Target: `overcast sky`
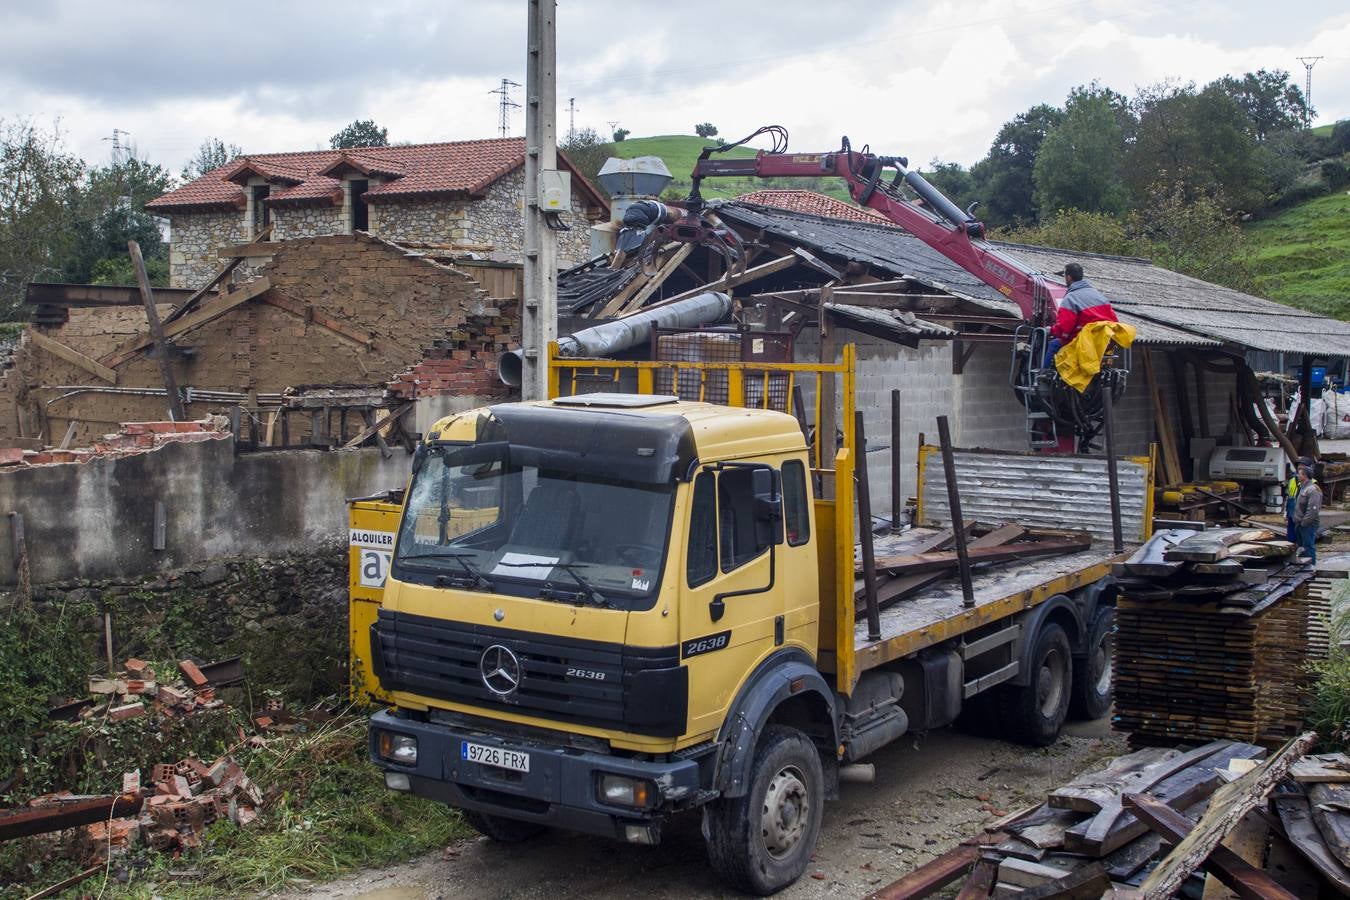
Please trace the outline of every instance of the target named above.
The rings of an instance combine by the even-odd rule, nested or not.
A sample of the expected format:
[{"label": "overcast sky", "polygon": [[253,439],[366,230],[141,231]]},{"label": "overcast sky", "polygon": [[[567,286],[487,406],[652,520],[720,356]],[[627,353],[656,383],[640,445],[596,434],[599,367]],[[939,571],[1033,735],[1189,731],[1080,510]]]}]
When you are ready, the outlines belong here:
[{"label": "overcast sky", "polygon": [[[615,121],[636,135],[691,133],[696,122],[711,121],[732,140],[767,122],[787,126],[797,151],[833,149],[842,133],[874,150],[926,161],[935,157],[970,164],[982,157],[1000,124],[1037,102],[1062,103],[1070,87],[1093,80],[1125,93],[1164,79],[1199,82],[1259,68],[1284,68],[1304,80],[1298,56],[1324,56],[1313,71],[1313,100],[1320,123],[1350,117],[1350,5],[1332,0],[1273,3],[1250,0],[1079,0],[903,0],[887,4],[841,0],[688,0],[683,2],[558,0],[559,133],[568,129],[567,98],[576,97],[576,125],[606,132]],[[417,142],[493,137],[497,132],[496,97],[489,93],[503,76],[524,82],[526,0],[255,2],[204,3],[157,0],[0,0],[0,118],[30,117],[46,125],[58,118],[71,148],[88,161],[107,161],[114,127],[128,132],[140,155],[177,171],[208,135],[260,152],[325,148],[329,136],[355,118],[372,118],[388,128],[391,140]],[[516,110],[511,133],[523,134],[524,117]]]}]

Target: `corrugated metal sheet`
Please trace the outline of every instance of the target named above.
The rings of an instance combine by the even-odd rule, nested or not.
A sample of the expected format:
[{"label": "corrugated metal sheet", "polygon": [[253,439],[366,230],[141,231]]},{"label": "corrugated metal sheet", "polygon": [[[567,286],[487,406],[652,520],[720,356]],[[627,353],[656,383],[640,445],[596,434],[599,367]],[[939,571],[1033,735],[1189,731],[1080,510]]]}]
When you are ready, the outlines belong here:
[{"label": "corrugated metal sheet", "polygon": [[917,347],[919,339],[949,337],[956,335],[954,330],[918,317],[911,313],[900,311],[830,303],[825,305],[828,314],[835,324],[877,337],[913,347]]},{"label": "corrugated metal sheet", "polygon": [[[1071,528],[1089,531],[1097,542],[1109,545],[1112,539],[1111,514],[1106,459],[1099,457],[1004,452],[957,449],[954,458],[963,518],[988,523],[1014,523],[1045,528]],[[1127,543],[1143,542],[1147,489],[1147,467],[1135,462],[1120,461],[1118,468],[1124,537]],[[950,523],[951,519],[941,455],[935,448],[925,448],[921,485],[923,524]]]}]

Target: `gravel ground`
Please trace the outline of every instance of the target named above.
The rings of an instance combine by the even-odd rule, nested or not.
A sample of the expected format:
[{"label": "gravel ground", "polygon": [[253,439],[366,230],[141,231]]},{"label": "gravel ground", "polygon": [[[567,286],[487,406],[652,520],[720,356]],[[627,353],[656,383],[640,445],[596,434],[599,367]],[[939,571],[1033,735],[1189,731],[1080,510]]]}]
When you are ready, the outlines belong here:
[{"label": "gravel ground", "polygon": [[[844,784],[841,799],[827,806],[817,855],[805,878],[778,896],[789,898],[859,897],[893,880],[980,830],[983,823],[1041,800],[1047,792],[1104,758],[1124,752],[1123,740],[1110,732],[1107,720],[1071,724],[1057,743],[1046,749],[1031,749],[949,729],[901,741],[872,755],[878,773],[873,785]],[[740,896],[723,890],[708,866],[696,814],[675,821],[658,848],[638,847],[583,835],[551,833],[522,845],[506,846],[479,839],[466,840],[412,862],[372,871],[287,896],[294,898],[346,898],[350,900],[432,900],[436,898],[628,898],[638,894],[650,898]]]}]

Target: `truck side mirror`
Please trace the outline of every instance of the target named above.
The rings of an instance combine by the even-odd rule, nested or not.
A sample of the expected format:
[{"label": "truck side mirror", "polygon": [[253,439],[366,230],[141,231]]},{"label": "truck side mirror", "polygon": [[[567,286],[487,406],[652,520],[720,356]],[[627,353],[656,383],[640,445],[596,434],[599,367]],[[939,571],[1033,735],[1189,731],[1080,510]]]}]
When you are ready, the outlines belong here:
[{"label": "truck side mirror", "polygon": [[751,473],[754,508],[756,544],[762,549],[784,543],[784,526],[783,519],[780,475],[778,471],[769,467],[760,468],[756,467]]}]

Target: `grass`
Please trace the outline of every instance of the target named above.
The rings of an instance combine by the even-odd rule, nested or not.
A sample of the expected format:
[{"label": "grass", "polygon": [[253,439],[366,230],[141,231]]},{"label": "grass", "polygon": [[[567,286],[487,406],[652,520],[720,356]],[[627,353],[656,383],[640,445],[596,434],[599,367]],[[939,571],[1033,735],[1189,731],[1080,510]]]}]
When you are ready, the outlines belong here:
[{"label": "grass", "polygon": [[[686,197],[691,185],[690,175],[702,149],[716,141],[691,135],[661,135],[641,138],[630,138],[610,145],[612,155],[626,159],[649,155],[661,157],[675,179],[667,190],[666,196],[673,199]],[[723,198],[730,199],[755,190],[793,188],[815,190],[843,200],[849,200],[847,191],[837,179],[799,179],[717,178],[704,181],[701,193],[705,199]],[[719,156],[734,158],[752,158],[756,151],[748,147],[737,147]]]},{"label": "grass", "polygon": [[[332,879],[362,869],[397,862],[437,848],[470,833],[458,813],[442,805],[385,789],[381,773],[366,760],[366,717],[346,714],[305,733],[277,736],[259,747],[243,747],[235,757],[265,793],[260,819],[246,830],[222,821],[207,830],[200,850],[176,859],[139,847],[132,856],[115,859],[106,882],[102,873],[69,890],[68,897],[85,894],[137,898],[206,898],[243,896]],[[24,897],[80,870],[77,862],[59,857],[45,864],[30,867],[31,875],[24,883],[12,883],[13,869],[0,879],[0,897]],[[12,865],[26,853],[31,860],[44,845],[36,838],[12,842],[4,849]]]},{"label": "grass", "polygon": [[1350,319],[1350,194],[1340,191],[1295,206],[1272,217],[1249,225],[1245,232],[1257,249],[1252,260],[1256,273],[1257,293],[1275,300],[1337,318]]}]

